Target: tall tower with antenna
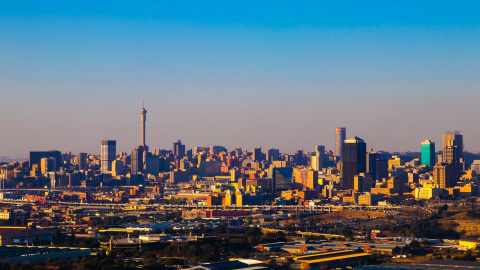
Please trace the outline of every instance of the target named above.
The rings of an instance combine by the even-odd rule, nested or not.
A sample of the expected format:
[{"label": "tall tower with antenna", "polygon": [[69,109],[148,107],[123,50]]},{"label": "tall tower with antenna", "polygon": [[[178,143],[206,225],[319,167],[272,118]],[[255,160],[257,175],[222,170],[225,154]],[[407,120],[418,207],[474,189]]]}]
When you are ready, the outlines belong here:
[{"label": "tall tower with antenna", "polygon": [[146,147],[145,138],[145,127],[146,117],[147,111],[144,106],[144,102],[143,100],[143,105],[141,111],[140,110],[141,115],[142,129],[142,146]]}]

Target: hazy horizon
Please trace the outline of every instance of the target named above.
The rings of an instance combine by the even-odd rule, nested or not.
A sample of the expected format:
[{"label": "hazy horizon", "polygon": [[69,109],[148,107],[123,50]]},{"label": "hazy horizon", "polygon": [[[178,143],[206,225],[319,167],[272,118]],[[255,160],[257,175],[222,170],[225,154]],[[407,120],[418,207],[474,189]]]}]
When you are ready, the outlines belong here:
[{"label": "hazy horizon", "polygon": [[0,84],[1,94],[0,117],[1,127],[0,156],[27,156],[29,151],[55,150],[99,154],[101,139],[117,140],[117,152],[129,152],[141,142],[140,113],[143,98],[147,109],[146,142],[150,149],[170,149],[173,142],[180,139],[187,147],[221,145],[231,150],[237,146],[248,150],[261,145],[263,151],[275,147],[284,153],[298,150],[313,151],[316,145],[324,145],[334,151],[335,127],[347,127],[347,137],[359,136],[374,150],[420,152],[420,142],[429,139],[435,142],[437,152],[442,146],[442,135],[448,130],[459,130],[463,136],[466,151],[480,153],[480,127],[478,123],[480,92],[480,29],[479,2],[469,1],[454,4],[449,1],[399,3],[345,1],[332,3],[275,1],[234,3],[221,1],[200,2],[112,1],[74,3],[61,1],[42,3],[36,1],[0,2]]}]

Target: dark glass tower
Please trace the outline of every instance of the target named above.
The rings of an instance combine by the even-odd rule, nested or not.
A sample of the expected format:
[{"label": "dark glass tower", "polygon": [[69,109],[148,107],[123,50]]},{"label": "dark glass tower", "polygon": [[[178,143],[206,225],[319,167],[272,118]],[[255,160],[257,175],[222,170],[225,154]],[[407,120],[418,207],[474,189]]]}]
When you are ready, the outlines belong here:
[{"label": "dark glass tower", "polygon": [[366,143],[360,138],[354,136],[344,141],[342,148],[343,152],[342,156],[343,164],[343,189],[354,189],[354,177],[360,173],[366,171]]}]

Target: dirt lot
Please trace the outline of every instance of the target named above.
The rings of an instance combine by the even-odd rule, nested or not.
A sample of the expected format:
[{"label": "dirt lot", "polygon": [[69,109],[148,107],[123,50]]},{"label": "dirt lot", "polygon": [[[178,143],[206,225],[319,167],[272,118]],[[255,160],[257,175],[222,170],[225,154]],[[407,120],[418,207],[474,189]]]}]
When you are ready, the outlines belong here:
[{"label": "dirt lot", "polygon": [[361,211],[343,210],[345,211],[341,211],[324,214],[315,216],[317,218],[321,219],[321,222],[331,222],[348,221],[354,219],[380,218],[386,216],[386,214],[382,212],[370,211]]},{"label": "dirt lot", "polygon": [[440,224],[441,224],[446,228],[451,228],[457,232],[463,234],[468,237],[480,236],[480,220],[469,216],[465,213],[460,213],[449,217],[445,219],[439,220]]},{"label": "dirt lot", "polygon": [[422,208],[414,208],[404,207],[403,209],[402,207],[403,213],[398,213],[403,216],[408,216],[415,217],[419,215],[429,215],[430,213],[430,212]]}]

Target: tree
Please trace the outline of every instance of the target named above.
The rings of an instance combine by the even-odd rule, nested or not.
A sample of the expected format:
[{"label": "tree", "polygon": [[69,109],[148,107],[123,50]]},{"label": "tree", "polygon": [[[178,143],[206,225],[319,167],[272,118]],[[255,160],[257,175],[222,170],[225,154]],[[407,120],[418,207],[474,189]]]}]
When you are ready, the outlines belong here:
[{"label": "tree", "polygon": [[352,240],[354,235],[353,230],[352,232],[351,228],[345,227],[341,229],[340,234],[344,236],[346,239],[347,240]]},{"label": "tree", "polygon": [[410,248],[416,250],[420,249],[421,246],[419,242],[415,240],[414,240],[410,242],[409,245]]},{"label": "tree", "polygon": [[169,266],[170,265],[182,265],[184,264],[184,260],[183,259],[170,257],[171,258],[167,258],[164,263]]}]

